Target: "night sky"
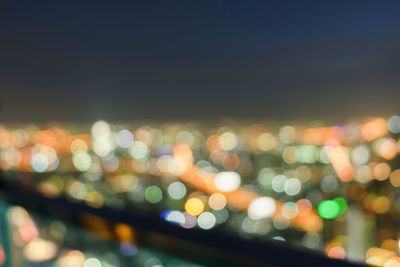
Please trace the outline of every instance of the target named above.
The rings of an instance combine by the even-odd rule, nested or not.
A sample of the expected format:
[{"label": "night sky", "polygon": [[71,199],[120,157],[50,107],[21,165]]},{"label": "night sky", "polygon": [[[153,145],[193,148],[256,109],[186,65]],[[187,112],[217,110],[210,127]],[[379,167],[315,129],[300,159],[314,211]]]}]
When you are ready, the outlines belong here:
[{"label": "night sky", "polygon": [[351,116],[388,115],[400,112],[400,1],[164,1],[78,1],[0,0],[0,101],[2,105],[0,121],[61,120],[91,121],[102,119],[113,121],[151,119],[156,120],[216,118],[223,117],[283,119],[334,119],[339,121]]}]

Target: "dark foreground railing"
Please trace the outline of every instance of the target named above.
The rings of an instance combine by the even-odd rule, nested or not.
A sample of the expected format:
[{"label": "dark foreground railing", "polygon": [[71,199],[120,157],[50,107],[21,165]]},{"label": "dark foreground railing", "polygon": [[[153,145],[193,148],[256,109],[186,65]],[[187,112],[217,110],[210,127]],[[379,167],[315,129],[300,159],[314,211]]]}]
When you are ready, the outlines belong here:
[{"label": "dark foreground railing", "polygon": [[[131,209],[127,210],[106,207],[94,208],[80,202],[73,202],[64,197],[48,198],[28,188],[3,180],[0,185],[0,193],[2,198],[11,203],[23,206],[29,210],[41,213],[50,213],[54,216],[59,216],[72,218],[87,214],[98,216],[110,222],[118,222],[127,224],[141,231],[146,232],[145,236],[155,236],[163,245],[158,246],[156,241],[151,242],[156,245],[155,249],[165,250],[169,253],[211,266],[350,266],[365,266],[361,264],[350,263],[346,261],[330,259],[312,250],[296,249],[285,242],[275,241],[270,242],[255,240],[248,240],[216,230],[186,229],[169,223],[156,216],[141,213]],[[195,246],[197,253],[190,248]],[[180,246],[175,243],[184,244]],[[174,242],[167,241],[172,239]]]}]

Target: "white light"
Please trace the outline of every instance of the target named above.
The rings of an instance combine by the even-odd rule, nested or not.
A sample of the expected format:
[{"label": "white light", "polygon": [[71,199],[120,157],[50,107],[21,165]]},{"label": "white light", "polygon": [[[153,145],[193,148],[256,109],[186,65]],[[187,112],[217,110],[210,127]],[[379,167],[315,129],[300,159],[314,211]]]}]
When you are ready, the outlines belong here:
[{"label": "white light", "polygon": [[108,136],[110,133],[110,128],[108,124],[104,121],[97,121],[92,127],[91,132],[93,137],[95,138],[104,137],[108,137]]},{"label": "white light", "polygon": [[300,192],[301,188],[301,184],[299,180],[296,178],[291,178],[287,180],[284,185],[284,190],[286,194],[292,196],[296,195]]},{"label": "white light", "polygon": [[125,148],[126,148],[130,147],[133,143],[134,137],[132,133],[128,130],[124,130],[126,129],[119,131],[117,135],[117,143],[120,147]]},{"label": "white light", "polygon": [[372,171],[370,167],[365,165],[361,165],[363,166],[358,166],[355,171],[355,178],[358,182],[362,183],[366,183],[370,181],[372,178]]},{"label": "white light", "polygon": [[58,157],[56,156],[52,163],[49,164],[48,169],[49,171],[53,171],[58,168],[60,161]]},{"label": "white light", "polygon": [[218,143],[221,148],[227,151],[234,149],[236,147],[238,143],[238,139],[234,133],[230,132],[224,132],[218,139]]},{"label": "white light", "polygon": [[169,194],[171,198],[176,199],[176,200],[181,199],[185,196],[186,192],[186,188],[184,184],[180,182],[172,182],[168,187],[168,194]]},{"label": "white light", "polygon": [[335,191],[337,189],[338,185],[338,179],[333,176],[326,176],[322,179],[321,183],[321,187],[322,191],[326,192],[327,193],[331,193]]},{"label": "white light", "polygon": [[256,199],[252,201],[248,209],[248,215],[251,219],[256,220],[270,217],[274,214],[276,207],[275,200],[269,197],[262,197]]},{"label": "white light", "polygon": [[174,211],[169,212],[167,216],[166,215],[166,220],[173,223],[184,224],[185,224],[185,217],[183,213],[179,211],[174,210]]},{"label": "white light", "polygon": [[186,165],[185,161],[181,158],[177,157],[171,157],[169,161],[168,159],[168,164],[167,168],[170,173],[177,176],[181,175],[186,169]]},{"label": "white light", "polygon": [[118,169],[119,165],[119,161],[118,157],[114,156],[113,156],[106,160],[104,159],[102,160],[104,169],[110,172],[112,172]]},{"label": "white light", "polygon": [[98,156],[103,157],[107,156],[111,151],[112,149],[112,147],[108,139],[108,137],[100,137],[102,138],[98,138],[94,143],[93,150]]},{"label": "white light", "polygon": [[82,151],[76,152],[78,153],[73,154],[73,159],[72,157],[74,167],[78,170],[83,172],[88,170],[90,168],[92,161],[88,153]]},{"label": "white light", "polygon": [[284,186],[287,180],[288,180],[286,176],[282,175],[278,175],[274,177],[272,181],[272,189],[276,192],[283,192],[284,190]]},{"label": "white light", "polygon": [[36,153],[38,154],[33,155],[31,159],[31,166],[34,171],[39,172],[43,172],[47,169],[49,164],[48,159],[46,156],[40,153]]},{"label": "white light", "polygon": [[222,172],[218,174],[217,175],[215,179],[215,186],[221,191],[227,192],[236,190],[240,185],[241,181],[241,178],[239,174],[235,172]]},{"label": "white light", "polygon": [[388,123],[388,127],[390,131],[391,132],[395,134],[400,133],[400,116],[395,115],[390,118],[389,117]]},{"label": "white light", "polygon": [[152,257],[148,259],[147,259],[144,265],[146,267],[163,267],[162,263],[158,258]]},{"label": "white light", "polygon": [[149,154],[149,150],[145,143],[144,143],[140,141],[135,141],[129,149],[129,153],[134,159],[139,160],[146,160]]},{"label": "white light", "polygon": [[87,192],[86,186],[82,183],[78,181],[75,181],[71,183],[68,189],[69,194],[73,197],[77,199],[82,199],[86,196]]},{"label": "white light", "polygon": [[355,164],[360,165],[366,164],[368,161],[370,157],[370,152],[369,148],[365,145],[358,145],[352,152],[352,160]]},{"label": "white light", "polygon": [[203,212],[203,214],[202,212],[198,218],[197,222],[200,228],[207,230],[213,228],[216,222],[216,219],[214,215],[210,212]]},{"label": "white light", "polygon": [[84,266],[85,267],[101,267],[102,265],[100,261],[98,259],[94,258],[89,258],[85,261]]},{"label": "white light", "polygon": [[281,241],[285,242],[286,241],[285,238],[284,238],[280,236],[276,236],[272,238],[274,239],[273,240]]},{"label": "white light", "polygon": [[191,146],[192,146],[194,142],[194,138],[192,134],[190,132],[186,131],[180,131],[176,136],[176,141],[177,143],[182,142],[184,142]]},{"label": "white light", "polygon": [[279,135],[280,140],[284,143],[288,144],[294,141],[296,137],[296,131],[294,127],[290,126],[285,126],[281,128],[278,135]]},{"label": "white light", "polygon": [[253,234],[257,232],[260,226],[260,221],[258,220],[253,220],[248,217],[247,217],[242,221],[241,226],[242,230],[248,233],[249,233]]},{"label": "white light", "polygon": [[298,208],[296,204],[297,203],[292,202],[288,202],[284,204],[281,211],[283,217],[290,220],[297,216],[298,212]]}]

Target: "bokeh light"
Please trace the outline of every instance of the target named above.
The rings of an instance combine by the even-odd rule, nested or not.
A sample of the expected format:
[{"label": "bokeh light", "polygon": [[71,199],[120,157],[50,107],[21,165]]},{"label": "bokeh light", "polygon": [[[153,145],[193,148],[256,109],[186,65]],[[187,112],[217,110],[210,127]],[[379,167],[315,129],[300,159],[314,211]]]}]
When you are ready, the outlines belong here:
[{"label": "bokeh light", "polygon": [[274,214],[276,206],[275,202],[272,198],[268,197],[261,197],[263,198],[259,198],[252,201],[248,209],[248,216],[252,219],[256,220],[264,218],[268,218],[272,216]]},{"label": "bokeh light", "polygon": [[198,198],[191,198],[187,200],[185,204],[185,209],[190,215],[194,215],[194,216],[198,215],[203,212],[204,208],[205,208],[203,202]]},{"label": "bokeh light", "polygon": [[339,215],[340,211],[340,207],[338,203],[336,201],[332,200],[325,200],[320,203],[318,207],[318,212],[321,217],[325,219],[332,219]]},{"label": "bokeh light", "polygon": [[241,178],[239,174],[235,172],[221,172],[216,176],[215,181],[215,185],[220,191],[227,192],[236,190],[239,187],[241,182]]}]

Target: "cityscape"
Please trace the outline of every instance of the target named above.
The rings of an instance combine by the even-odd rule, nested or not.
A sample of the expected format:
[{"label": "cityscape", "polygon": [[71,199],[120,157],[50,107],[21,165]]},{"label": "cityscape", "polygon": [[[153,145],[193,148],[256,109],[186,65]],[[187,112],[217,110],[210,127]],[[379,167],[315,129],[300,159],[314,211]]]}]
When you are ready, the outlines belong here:
[{"label": "cityscape", "polygon": [[[388,118],[376,117],[334,125],[324,125],[321,121],[299,124],[280,125],[272,122],[227,121],[223,123],[165,123],[121,124],[98,121],[90,125],[69,123],[2,125],[0,129],[1,143],[0,163],[5,182],[21,188],[29,187],[50,200],[63,197],[72,202],[80,202],[97,209],[107,207],[159,216],[165,223],[186,229],[217,230],[246,239],[283,242],[300,249],[312,249],[331,258],[383,266],[396,266],[399,262],[399,237],[395,227],[400,217],[400,198],[396,189],[400,186],[399,152],[400,148],[400,116],[394,115]],[[45,225],[36,224],[27,210],[17,206],[8,208],[7,219],[16,234],[9,235],[16,247],[23,248],[24,260],[38,262],[50,260],[60,262],[61,266],[71,266],[80,260],[87,266],[101,266],[107,262],[107,255],[95,255],[71,248],[65,251],[66,225],[58,221]],[[118,225],[122,237],[119,256],[133,255],[142,250],[135,245],[129,226]]]}]

